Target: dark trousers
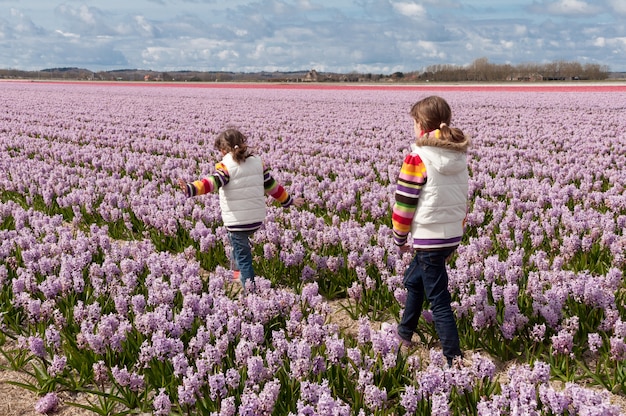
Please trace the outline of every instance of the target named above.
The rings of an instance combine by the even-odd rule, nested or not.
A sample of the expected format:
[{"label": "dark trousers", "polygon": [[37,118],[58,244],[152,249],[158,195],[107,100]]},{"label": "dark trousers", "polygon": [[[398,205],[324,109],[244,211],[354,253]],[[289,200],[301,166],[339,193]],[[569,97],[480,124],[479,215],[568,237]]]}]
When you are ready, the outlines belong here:
[{"label": "dark trousers", "polygon": [[418,250],[404,275],[404,284],[408,292],[404,312],[398,328],[398,333],[402,338],[410,340],[417,327],[420,318],[425,297],[430,303],[436,330],[442,346],[443,353],[450,363],[454,357],[461,356],[460,343],[456,322],[451,307],[451,296],[448,289],[448,276],[446,268],[446,259],[455,251],[456,247],[428,250]]}]

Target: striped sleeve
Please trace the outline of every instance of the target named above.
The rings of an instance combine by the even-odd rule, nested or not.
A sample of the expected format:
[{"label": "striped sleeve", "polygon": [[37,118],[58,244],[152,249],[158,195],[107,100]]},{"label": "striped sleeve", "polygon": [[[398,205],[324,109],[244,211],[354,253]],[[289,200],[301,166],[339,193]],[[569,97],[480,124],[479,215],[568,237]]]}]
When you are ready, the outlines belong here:
[{"label": "striped sleeve", "polygon": [[395,244],[401,246],[405,244],[411,228],[412,220],[416,210],[421,189],[426,181],[426,168],[419,155],[413,154],[408,154],[404,161],[397,182],[397,186],[395,194],[395,201],[392,212],[392,224]]},{"label": "striped sleeve", "polygon": [[211,175],[205,178],[187,184],[187,194],[189,197],[211,193],[226,185],[229,181],[230,177],[226,167],[221,161],[215,165],[215,172]]},{"label": "striped sleeve", "polygon": [[289,207],[293,201],[291,196],[287,192],[284,187],[277,182],[271,175],[269,166],[264,164],[263,175],[264,173],[264,188],[265,194],[270,196],[276,200],[284,207]]}]

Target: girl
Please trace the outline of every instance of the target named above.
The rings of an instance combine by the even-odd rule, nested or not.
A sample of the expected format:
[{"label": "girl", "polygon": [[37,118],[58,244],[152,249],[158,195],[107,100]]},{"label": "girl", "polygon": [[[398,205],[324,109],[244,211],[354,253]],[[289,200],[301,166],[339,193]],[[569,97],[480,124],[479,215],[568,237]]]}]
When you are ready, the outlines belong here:
[{"label": "girl", "polygon": [[303,198],[292,198],[281,185],[277,183],[270,173],[269,167],[265,166],[260,157],[255,155],[249,150],[246,137],[236,129],[227,129],[216,137],[214,146],[222,154],[222,160],[216,164],[215,172],[206,178],[190,183],[180,179],[178,184],[188,197],[205,194],[219,190],[219,196],[222,219],[227,230],[231,246],[231,260],[234,265],[234,276],[238,276],[244,288],[249,281],[253,283],[255,274],[252,263],[252,256],[249,238],[262,225],[266,215],[266,202],[265,195],[269,195],[286,207],[293,205],[300,207],[305,203]]},{"label": "girl", "polygon": [[430,302],[437,333],[449,366],[454,358],[462,356],[457,327],[451,307],[451,296],[448,289],[448,275],[446,269],[446,259],[456,250],[463,236],[468,197],[468,183],[467,152],[470,142],[460,129],[450,127],[451,109],[442,97],[430,96],[414,104],[410,113],[414,121],[416,140],[411,146],[411,152],[405,158],[398,178],[392,217],[395,244],[404,252],[415,250],[415,255],[404,275],[404,284],[407,290],[406,304],[397,332],[401,343],[408,346],[415,331],[421,314],[424,297]]}]

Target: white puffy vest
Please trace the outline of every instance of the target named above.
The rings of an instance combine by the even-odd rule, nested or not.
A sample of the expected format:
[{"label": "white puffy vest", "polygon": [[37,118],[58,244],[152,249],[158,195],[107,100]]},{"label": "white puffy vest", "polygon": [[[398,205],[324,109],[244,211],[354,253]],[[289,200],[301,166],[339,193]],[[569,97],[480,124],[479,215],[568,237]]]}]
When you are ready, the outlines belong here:
[{"label": "white puffy vest", "polygon": [[417,208],[412,222],[411,231],[414,246],[428,248],[449,246],[450,244],[435,242],[439,240],[454,239],[463,235],[463,222],[467,212],[468,190],[468,180],[467,155],[462,152],[430,146],[417,146],[413,145],[412,151],[418,154],[426,166],[427,181],[420,191]]},{"label": "white puffy vest", "polygon": [[219,195],[222,219],[225,226],[242,225],[255,223],[264,221],[266,214],[266,200],[264,190],[263,165],[261,159],[256,156],[250,156],[245,161],[240,164],[233,160],[232,154],[227,153],[222,160],[228,171],[230,176],[229,182],[224,186],[219,189]]}]

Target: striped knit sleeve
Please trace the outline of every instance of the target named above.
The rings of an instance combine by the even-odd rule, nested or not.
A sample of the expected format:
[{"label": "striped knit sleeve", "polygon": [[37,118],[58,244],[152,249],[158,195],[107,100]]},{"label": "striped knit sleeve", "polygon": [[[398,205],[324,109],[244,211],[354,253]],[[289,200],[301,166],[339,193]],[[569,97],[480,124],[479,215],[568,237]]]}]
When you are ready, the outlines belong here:
[{"label": "striped knit sleeve", "polygon": [[264,164],[263,175],[264,173],[264,188],[265,194],[270,196],[276,200],[284,207],[289,207],[293,201],[291,196],[287,192],[284,187],[277,182],[271,175],[269,166]]},{"label": "striped knit sleeve", "polygon": [[401,246],[405,244],[411,228],[412,220],[416,210],[421,189],[426,180],[426,168],[423,162],[419,156],[415,154],[408,154],[404,161],[397,182],[397,186],[395,194],[395,202],[392,212],[392,224],[395,244]]},{"label": "striped knit sleeve", "polygon": [[187,184],[187,195],[191,197],[193,196],[207,194],[215,191],[229,182],[230,177],[226,167],[221,161],[215,165],[215,172],[207,177]]}]

